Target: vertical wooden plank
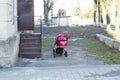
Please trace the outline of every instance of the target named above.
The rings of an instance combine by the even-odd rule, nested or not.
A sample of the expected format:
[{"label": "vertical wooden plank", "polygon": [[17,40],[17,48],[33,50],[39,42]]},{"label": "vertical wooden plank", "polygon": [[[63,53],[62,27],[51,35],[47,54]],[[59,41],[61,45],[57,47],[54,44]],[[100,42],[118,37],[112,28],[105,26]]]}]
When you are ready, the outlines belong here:
[{"label": "vertical wooden plank", "polygon": [[34,0],[18,0],[18,30],[34,30],[34,6],[33,3],[34,5]]}]

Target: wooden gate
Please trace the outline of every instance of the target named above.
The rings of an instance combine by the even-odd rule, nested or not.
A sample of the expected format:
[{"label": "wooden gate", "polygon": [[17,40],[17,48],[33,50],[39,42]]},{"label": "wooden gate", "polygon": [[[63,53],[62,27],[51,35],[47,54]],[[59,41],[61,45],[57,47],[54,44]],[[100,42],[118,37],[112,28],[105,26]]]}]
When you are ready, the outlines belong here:
[{"label": "wooden gate", "polygon": [[18,30],[33,30],[34,28],[34,0],[17,0],[18,2]]}]

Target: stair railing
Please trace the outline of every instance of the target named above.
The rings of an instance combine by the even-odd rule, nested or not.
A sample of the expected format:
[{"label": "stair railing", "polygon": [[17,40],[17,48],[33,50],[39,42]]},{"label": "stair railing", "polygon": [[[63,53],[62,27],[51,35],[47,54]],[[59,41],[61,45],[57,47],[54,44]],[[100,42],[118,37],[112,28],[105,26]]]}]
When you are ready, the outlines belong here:
[{"label": "stair railing", "polygon": [[40,33],[41,37],[40,35],[40,42],[41,44],[40,43],[41,49],[41,54],[42,52],[42,21],[43,21],[41,16],[34,16],[34,33]]}]

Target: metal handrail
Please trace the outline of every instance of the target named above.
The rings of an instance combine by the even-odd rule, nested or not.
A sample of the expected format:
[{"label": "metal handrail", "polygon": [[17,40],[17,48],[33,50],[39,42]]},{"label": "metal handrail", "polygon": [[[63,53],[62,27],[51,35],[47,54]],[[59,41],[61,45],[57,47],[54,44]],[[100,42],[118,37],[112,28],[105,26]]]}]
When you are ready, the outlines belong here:
[{"label": "metal handrail", "polygon": [[[39,24],[39,29],[37,33],[40,33],[40,38],[41,36],[40,40],[41,52],[42,54],[42,17],[40,16],[33,16],[35,17],[33,18],[38,17],[39,22],[38,26]],[[34,25],[35,25],[35,24],[34,23]],[[34,28],[35,28],[35,27],[34,26]],[[41,56],[42,56],[42,55],[41,54]]]}]

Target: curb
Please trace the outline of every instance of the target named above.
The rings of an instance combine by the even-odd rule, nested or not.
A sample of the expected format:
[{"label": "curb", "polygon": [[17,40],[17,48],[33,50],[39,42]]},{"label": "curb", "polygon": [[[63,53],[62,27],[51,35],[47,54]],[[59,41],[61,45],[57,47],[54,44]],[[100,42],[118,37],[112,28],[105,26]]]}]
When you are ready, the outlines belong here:
[{"label": "curb", "polygon": [[120,41],[115,40],[111,38],[101,34],[96,34],[96,36],[101,42],[105,43],[108,47],[116,49],[119,51],[120,51]]}]

